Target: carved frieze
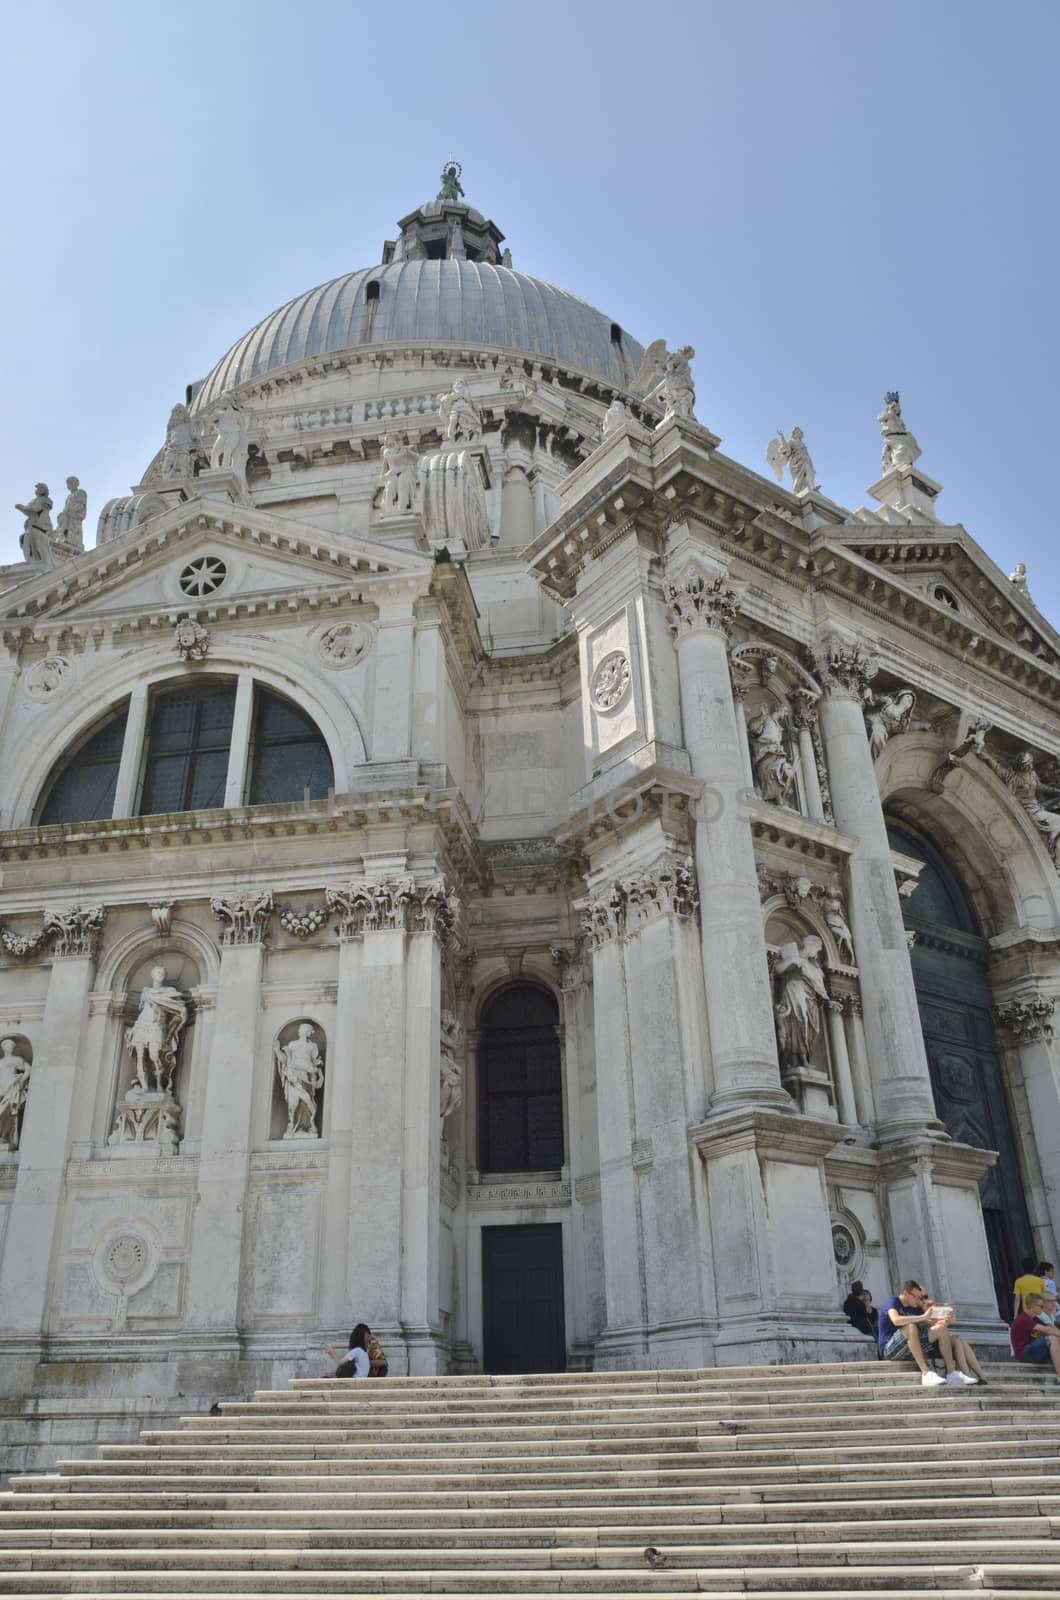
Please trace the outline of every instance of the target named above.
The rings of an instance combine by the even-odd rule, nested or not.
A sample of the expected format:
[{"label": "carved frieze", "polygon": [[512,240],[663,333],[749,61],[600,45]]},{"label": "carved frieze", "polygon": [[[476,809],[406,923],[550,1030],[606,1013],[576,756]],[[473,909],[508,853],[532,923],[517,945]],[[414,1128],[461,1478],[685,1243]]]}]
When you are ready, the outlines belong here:
[{"label": "carved frieze", "polygon": [[1009,1034],[1010,1038],[1017,1044],[1027,1044],[1042,1040],[1049,1041],[1053,1036],[1053,1022],[1054,1001],[1038,993],[1028,993],[994,1007],[994,1022]]}]

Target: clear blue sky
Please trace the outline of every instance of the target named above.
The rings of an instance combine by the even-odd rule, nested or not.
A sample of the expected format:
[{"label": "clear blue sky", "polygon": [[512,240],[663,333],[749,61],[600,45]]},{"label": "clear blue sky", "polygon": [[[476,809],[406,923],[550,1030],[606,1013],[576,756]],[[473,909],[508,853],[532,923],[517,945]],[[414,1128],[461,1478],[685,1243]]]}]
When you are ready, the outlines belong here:
[{"label": "clear blue sky", "polygon": [[[856,508],[879,472],[878,412],[885,389],[898,387],[927,472],[944,484],[939,515],[963,523],[1005,570],[1022,557],[1042,611],[1060,622],[1056,487],[1058,0],[893,0],[882,6],[843,0],[606,0],[367,4],[312,0],[186,0],[180,5],[49,0],[6,11],[0,133],[4,202],[0,508],[25,498],[42,476],[60,504],[63,477],[76,471],[90,494],[89,531],[104,500],[135,483],[161,440],[169,408],[246,328],[297,291],[375,260],[397,217],[435,192],[441,162],[452,152],[463,164],[466,196],[506,231],[517,266],[581,294],[644,340],[694,343],[699,415],[731,454],[764,471],[763,447],[776,426],[802,425],[825,493]],[[0,560],[16,559],[21,517],[0,512]]]}]

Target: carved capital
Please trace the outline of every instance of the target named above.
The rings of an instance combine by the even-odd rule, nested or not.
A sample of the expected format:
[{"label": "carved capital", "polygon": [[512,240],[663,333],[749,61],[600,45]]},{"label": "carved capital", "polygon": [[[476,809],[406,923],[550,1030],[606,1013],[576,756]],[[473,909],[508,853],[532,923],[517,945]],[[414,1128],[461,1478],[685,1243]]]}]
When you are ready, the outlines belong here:
[{"label": "carved capital", "polygon": [[667,603],[666,614],[669,625],[676,638],[699,630],[719,632],[728,635],[734,622],[739,606],[739,595],[728,586],[724,577],[708,578],[693,571],[676,582],[667,582],[665,590]]},{"label": "carved capital", "polygon": [[45,912],[43,922],[43,935],[53,940],[53,955],[55,959],[96,956],[105,917],[104,906],[98,905],[91,907],[74,906]]},{"label": "carved capital", "polygon": [[808,688],[796,688],[790,691],[791,713],[792,724],[796,730],[806,729],[811,730],[817,727],[819,722],[818,695]]},{"label": "carved capital", "polygon": [[325,904],[328,911],[339,916],[339,934],[342,939],[358,938],[367,932],[389,931],[432,932],[444,946],[452,937],[459,912],[459,899],[442,878],[419,883],[410,874],[369,881],[353,881],[345,889],[328,888],[325,893]]},{"label": "carved capital", "polygon": [[859,642],[849,645],[837,640],[831,640],[823,656],[815,658],[814,665],[825,692],[829,694],[846,694],[863,706],[870,697],[869,684],[878,671],[878,659]]},{"label": "carved capital", "polygon": [[1054,1001],[1037,993],[1030,993],[996,1006],[994,1012],[995,1023],[1009,1034],[1012,1041],[1018,1044],[1027,1044],[1041,1040],[1048,1041],[1053,1037],[1052,1019],[1054,1008]]},{"label": "carved capital", "polygon": [[455,892],[449,888],[443,877],[426,883],[417,884],[409,906],[410,918],[409,922],[410,932],[432,932],[444,949],[448,944],[455,931],[460,910],[460,901]]},{"label": "carved capital", "polygon": [[863,1013],[863,1007],[860,993],[852,991],[840,996],[845,1014],[854,1017],[860,1017]]},{"label": "carved capital", "polygon": [[261,944],[265,941],[269,921],[275,909],[271,891],[248,892],[227,897],[213,897],[210,902],[211,911],[222,920],[222,944],[228,946]]},{"label": "carved capital", "polygon": [[613,881],[589,896],[582,909],[582,930],[595,949],[611,941],[634,935],[649,921],[659,915],[670,914],[684,921],[696,914],[699,902],[694,866],[690,857],[680,857],[668,854],[652,865],[624,879]]}]

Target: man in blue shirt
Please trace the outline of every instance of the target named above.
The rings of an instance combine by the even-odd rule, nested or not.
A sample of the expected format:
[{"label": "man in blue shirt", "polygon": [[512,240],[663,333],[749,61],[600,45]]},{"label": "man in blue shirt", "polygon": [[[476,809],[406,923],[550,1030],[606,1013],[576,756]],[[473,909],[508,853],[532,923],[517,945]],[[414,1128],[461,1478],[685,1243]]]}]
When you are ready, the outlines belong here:
[{"label": "man in blue shirt", "polygon": [[[915,1280],[906,1280],[898,1294],[884,1300],[879,1311],[877,1338],[879,1353],[883,1359],[902,1359],[911,1356],[921,1373],[923,1387],[935,1387],[945,1383],[952,1387],[962,1387],[977,1383],[979,1379],[961,1370],[961,1364],[975,1363],[969,1347],[948,1329],[953,1317],[951,1308],[944,1312],[929,1304],[927,1294]],[[928,1364],[933,1346],[937,1346],[946,1368],[946,1378],[933,1371]]]}]

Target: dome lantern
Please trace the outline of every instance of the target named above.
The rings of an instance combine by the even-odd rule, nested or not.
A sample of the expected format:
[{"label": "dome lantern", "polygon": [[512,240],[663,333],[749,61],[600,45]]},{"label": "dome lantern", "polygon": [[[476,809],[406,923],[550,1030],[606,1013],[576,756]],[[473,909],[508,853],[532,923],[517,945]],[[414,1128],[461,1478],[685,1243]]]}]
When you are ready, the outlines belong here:
[{"label": "dome lantern", "polygon": [[500,249],[505,236],[499,228],[466,202],[460,181],[461,165],[450,157],[442,171],[438,195],[398,221],[400,232],[398,241],[387,241],[383,248],[383,264],[399,261],[430,260],[465,260],[492,265],[512,266],[511,251]]}]

